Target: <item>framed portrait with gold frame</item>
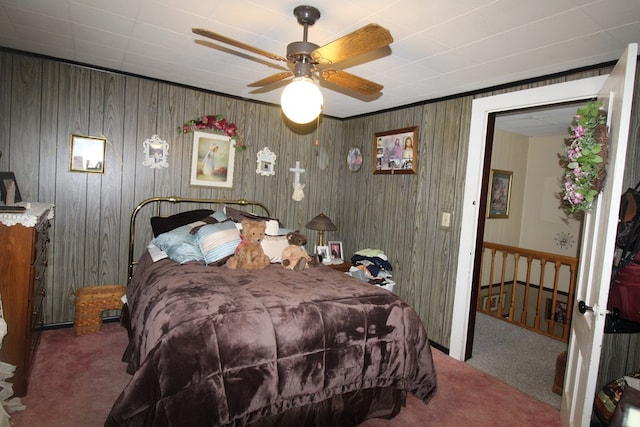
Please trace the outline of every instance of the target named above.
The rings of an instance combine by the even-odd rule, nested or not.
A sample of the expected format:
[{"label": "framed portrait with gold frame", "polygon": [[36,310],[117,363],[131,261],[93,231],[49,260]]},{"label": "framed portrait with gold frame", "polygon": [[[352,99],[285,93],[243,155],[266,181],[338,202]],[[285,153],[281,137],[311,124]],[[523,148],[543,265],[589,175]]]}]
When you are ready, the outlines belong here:
[{"label": "framed portrait with gold frame", "polygon": [[102,137],[97,137],[72,134],[70,138],[70,148],[69,171],[73,172],[96,173],[100,174],[104,173],[107,139]]}]

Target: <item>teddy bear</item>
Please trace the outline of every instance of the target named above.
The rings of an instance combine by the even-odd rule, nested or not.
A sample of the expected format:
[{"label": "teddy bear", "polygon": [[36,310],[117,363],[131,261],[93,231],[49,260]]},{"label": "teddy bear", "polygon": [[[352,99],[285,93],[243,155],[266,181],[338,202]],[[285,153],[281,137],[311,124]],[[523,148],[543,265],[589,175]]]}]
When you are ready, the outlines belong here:
[{"label": "teddy bear", "polygon": [[297,230],[287,233],[287,240],[289,245],[282,250],[282,265],[287,269],[300,271],[311,266],[316,266],[320,264],[318,257],[315,254],[313,257],[308,255],[304,247],[307,242],[306,236]]},{"label": "teddy bear", "polygon": [[225,265],[231,269],[262,269],[267,267],[270,263],[270,259],[264,252],[261,242],[265,237],[266,222],[246,219],[241,221],[242,228],[240,232],[241,238],[241,242],[236,249],[234,254],[227,261]]}]

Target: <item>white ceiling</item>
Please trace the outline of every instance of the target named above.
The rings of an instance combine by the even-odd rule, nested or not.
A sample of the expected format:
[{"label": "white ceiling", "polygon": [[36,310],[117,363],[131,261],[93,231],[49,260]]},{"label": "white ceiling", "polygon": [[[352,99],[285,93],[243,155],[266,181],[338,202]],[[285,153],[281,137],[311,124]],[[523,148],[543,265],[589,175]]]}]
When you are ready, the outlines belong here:
[{"label": "white ceiling", "polygon": [[496,116],[495,127],[502,130],[530,137],[559,136],[568,137],[569,129],[578,108],[585,103],[574,103],[576,104],[532,108],[520,111],[498,113]]},{"label": "white ceiling", "polygon": [[0,46],[178,83],[278,105],[282,85],[269,91],[253,91],[245,85],[278,72],[283,64],[220,44],[213,48],[194,42],[203,38],[192,33],[192,27],[202,27],[256,47],[285,56],[288,43],[302,40],[303,29],[293,15],[293,9],[303,1],[320,9],[321,17],[309,30],[308,41],[323,45],[372,22],[389,29],[395,41],[387,48],[338,64],[349,72],[384,85],[383,94],[376,99],[361,99],[323,86],[325,115],[344,118],[616,60],[629,42],[640,42],[640,0],[628,0],[294,0],[0,0]]}]

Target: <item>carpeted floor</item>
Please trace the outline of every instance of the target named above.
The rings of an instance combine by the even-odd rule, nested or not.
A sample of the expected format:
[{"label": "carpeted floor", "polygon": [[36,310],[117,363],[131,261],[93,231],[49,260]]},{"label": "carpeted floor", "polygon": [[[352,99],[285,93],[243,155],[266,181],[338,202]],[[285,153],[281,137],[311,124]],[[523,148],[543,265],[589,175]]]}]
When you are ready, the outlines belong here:
[{"label": "carpeted floor", "polygon": [[[75,336],[71,328],[44,332],[35,360],[28,395],[21,399],[27,409],[11,415],[15,427],[85,427],[102,426],[112,404],[129,379],[121,359],[127,340],[126,332],[116,323],[104,324],[100,333]],[[409,395],[406,407],[392,420],[369,419],[360,427],[384,427],[427,426],[448,427],[468,426],[479,427],[490,426],[517,427],[538,426],[552,427],[560,426],[558,411],[554,408],[465,363],[454,360],[438,350],[433,350],[439,385],[438,392],[428,405]]]},{"label": "carpeted floor", "polygon": [[488,315],[479,312],[476,316],[476,325],[472,358],[467,361],[467,363],[499,379],[533,397],[560,409],[561,401],[561,396],[552,392],[557,355],[567,350],[567,344],[562,342],[525,329]]}]

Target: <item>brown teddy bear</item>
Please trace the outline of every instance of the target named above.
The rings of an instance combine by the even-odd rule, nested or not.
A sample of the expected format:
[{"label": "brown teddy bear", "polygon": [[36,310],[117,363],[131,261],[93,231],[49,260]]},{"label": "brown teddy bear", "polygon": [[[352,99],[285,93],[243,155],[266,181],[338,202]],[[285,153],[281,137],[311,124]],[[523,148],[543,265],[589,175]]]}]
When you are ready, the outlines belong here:
[{"label": "brown teddy bear", "polygon": [[245,219],[241,221],[242,227],[240,232],[241,238],[241,242],[236,249],[235,254],[228,259],[226,263],[227,267],[233,269],[262,269],[266,267],[270,264],[270,259],[264,252],[261,243],[265,236],[266,222]]},{"label": "brown teddy bear", "polygon": [[317,255],[311,256],[308,255],[304,247],[307,242],[306,236],[297,230],[287,233],[287,240],[290,244],[282,250],[282,265],[287,269],[300,271],[310,266],[316,266],[320,264]]}]

